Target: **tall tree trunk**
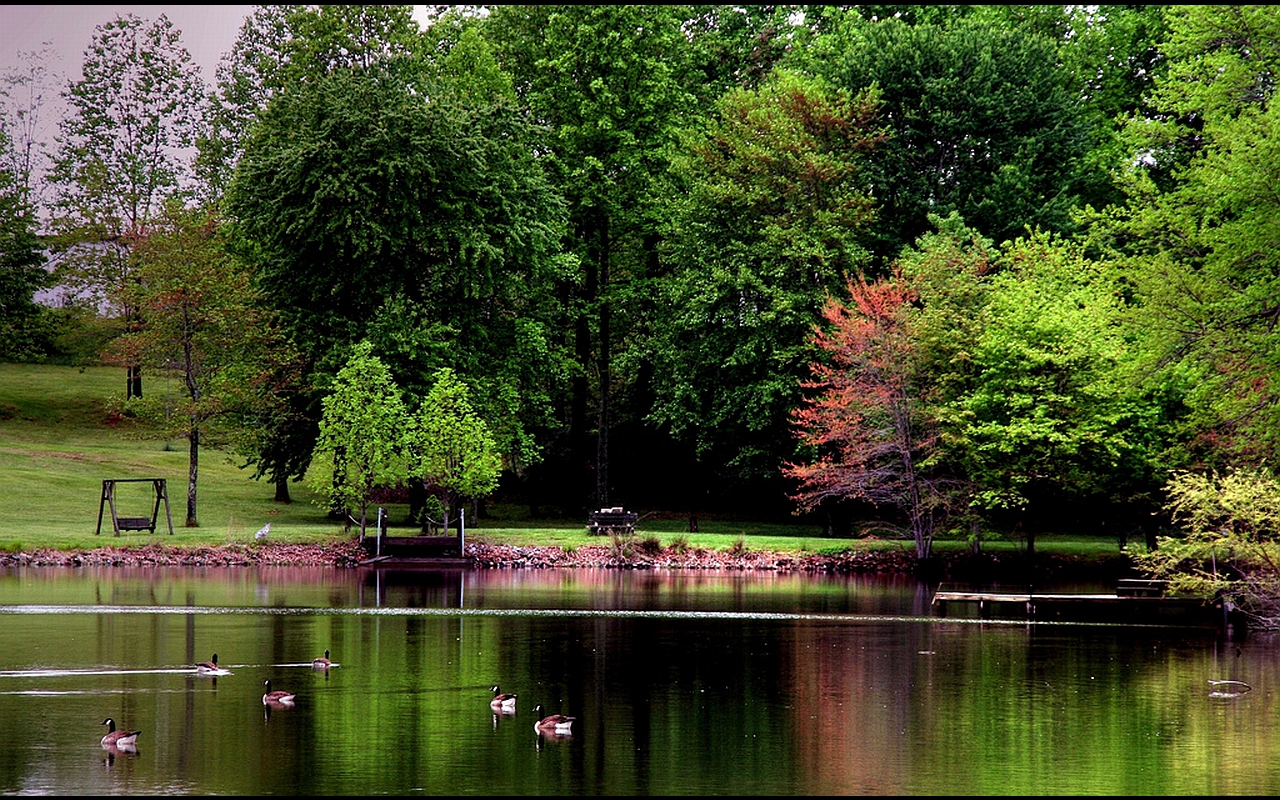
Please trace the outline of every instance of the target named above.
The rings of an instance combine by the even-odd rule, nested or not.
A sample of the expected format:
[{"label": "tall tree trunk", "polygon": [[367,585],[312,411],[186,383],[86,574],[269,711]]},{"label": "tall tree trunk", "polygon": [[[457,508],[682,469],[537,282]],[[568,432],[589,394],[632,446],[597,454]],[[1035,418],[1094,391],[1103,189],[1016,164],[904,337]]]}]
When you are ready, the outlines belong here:
[{"label": "tall tree trunk", "polygon": [[199,429],[193,426],[189,434],[189,468],[185,527],[198,527],[197,514],[197,483],[198,473]]},{"label": "tall tree trunk", "polygon": [[611,312],[608,295],[610,250],[607,220],[601,220],[597,233],[598,239],[597,253],[599,280],[598,296],[599,318],[599,410],[597,432],[596,465],[596,508],[604,508],[610,506],[609,463],[610,401],[611,393]]}]

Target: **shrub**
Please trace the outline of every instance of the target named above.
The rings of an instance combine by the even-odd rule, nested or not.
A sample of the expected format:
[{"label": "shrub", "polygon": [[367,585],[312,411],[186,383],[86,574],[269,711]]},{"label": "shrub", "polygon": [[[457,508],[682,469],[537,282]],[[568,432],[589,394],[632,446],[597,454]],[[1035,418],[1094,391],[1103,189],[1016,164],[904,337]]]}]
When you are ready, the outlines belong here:
[{"label": "shrub", "polygon": [[689,544],[687,536],[679,535],[672,538],[668,546],[671,551],[677,555],[682,555],[689,550]]},{"label": "shrub", "polygon": [[649,556],[655,556],[662,552],[662,544],[660,538],[652,533],[641,538],[638,543],[637,548],[640,553]]}]

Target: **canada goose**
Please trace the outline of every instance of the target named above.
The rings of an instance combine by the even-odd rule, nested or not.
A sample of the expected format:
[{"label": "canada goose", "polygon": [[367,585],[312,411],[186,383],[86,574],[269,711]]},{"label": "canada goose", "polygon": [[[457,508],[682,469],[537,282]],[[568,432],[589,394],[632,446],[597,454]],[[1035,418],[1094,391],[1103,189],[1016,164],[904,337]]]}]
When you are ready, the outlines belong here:
[{"label": "canada goose", "polygon": [[271,705],[292,706],[297,693],[292,693],[280,690],[273,691],[271,687],[271,682],[269,679],[264,681],[265,690],[262,699],[264,705]]},{"label": "canada goose", "polygon": [[218,663],[218,655],[214,653],[210,661],[203,661],[196,664],[196,670],[198,674],[211,675],[227,675],[231,674],[229,670],[219,667]]},{"label": "canada goose", "polygon": [[572,735],[571,725],[576,721],[576,717],[571,717],[560,714],[554,714],[542,717],[543,705],[537,705],[534,710],[534,715],[538,720],[535,724],[535,731],[541,734],[549,734],[559,736]]},{"label": "canada goose", "polygon": [[518,695],[510,693],[502,693],[498,685],[493,685],[490,690],[494,695],[490,704],[493,710],[507,713],[514,712]]},{"label": "canada goose", "polygon": [[101,744],[105,747],[110,747],[125,748],[133,746],[141,732],[139,731],[117,731],[115,725],[113,718],[105,718],[101,724],[108,726],[108,733],[101,740]]},{"label": "canada goose", "polygon": [[330,650],[326,649],[323,657],[319,657],[313,660],[312,667],[316,669],[327,669],[333,666],[337,666],[330,659]]}]

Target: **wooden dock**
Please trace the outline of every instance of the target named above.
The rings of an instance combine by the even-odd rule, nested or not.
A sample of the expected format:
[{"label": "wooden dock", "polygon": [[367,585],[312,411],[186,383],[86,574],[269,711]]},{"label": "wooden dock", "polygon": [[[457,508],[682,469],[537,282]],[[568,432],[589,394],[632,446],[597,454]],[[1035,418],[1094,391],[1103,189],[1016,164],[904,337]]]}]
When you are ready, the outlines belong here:
[{"label": "wooden dock", "polygon": [[1061,593],[970,591],[941,589],[934,594],[932,604],[938,616],[945,617],[957,606],[968,609],[967,617],[975,615],[980,619],[1024,619],[1030,621],[1078,622],[1211,628],[1228,633],[1242,625],[1242,620],[1228,601],[1164,596],[1157,587],[1138,587],[1121,587],[1116,593]]},{"label": "wooden dock", "polygon": [[369,556],[360,566],[413,566],[426,567],[441,566],[450,567],[467,566],[473,563],[473,559],[465,555],[462,536],[391,536],[383,535],[367,537],[362,545]]}]

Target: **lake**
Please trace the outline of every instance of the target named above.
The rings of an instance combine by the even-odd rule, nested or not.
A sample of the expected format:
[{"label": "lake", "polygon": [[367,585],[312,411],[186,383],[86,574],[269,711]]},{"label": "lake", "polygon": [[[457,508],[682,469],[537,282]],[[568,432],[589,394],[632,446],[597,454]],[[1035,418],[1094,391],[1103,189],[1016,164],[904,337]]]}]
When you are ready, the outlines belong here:
[{"label": "lake", "polygon": [[[1280,794],[1276,638],[1260,633],[1235,641],[1194,629],[988,621],[932,615],[932,587],[907,577],[617,570],[344,570],[299,568],[171,569],[20,569],[0,572],[0,716],[11,736],[0,754],[0,792],[35,795],[591,795]],[[542,735],[533,729],[535,705],[577,718],[570,736]],[[103,749],[106,717],[140,734],[134,752]],[[519,696],[514,714],[494,713],[489,704],[494,684]],[[297,695],[292,707],[262,704],[266,682]],[[214,655],[229,675],[198,675],[193,665]],[[310,662],[327,649],[337,666],[315,670]]]}]

